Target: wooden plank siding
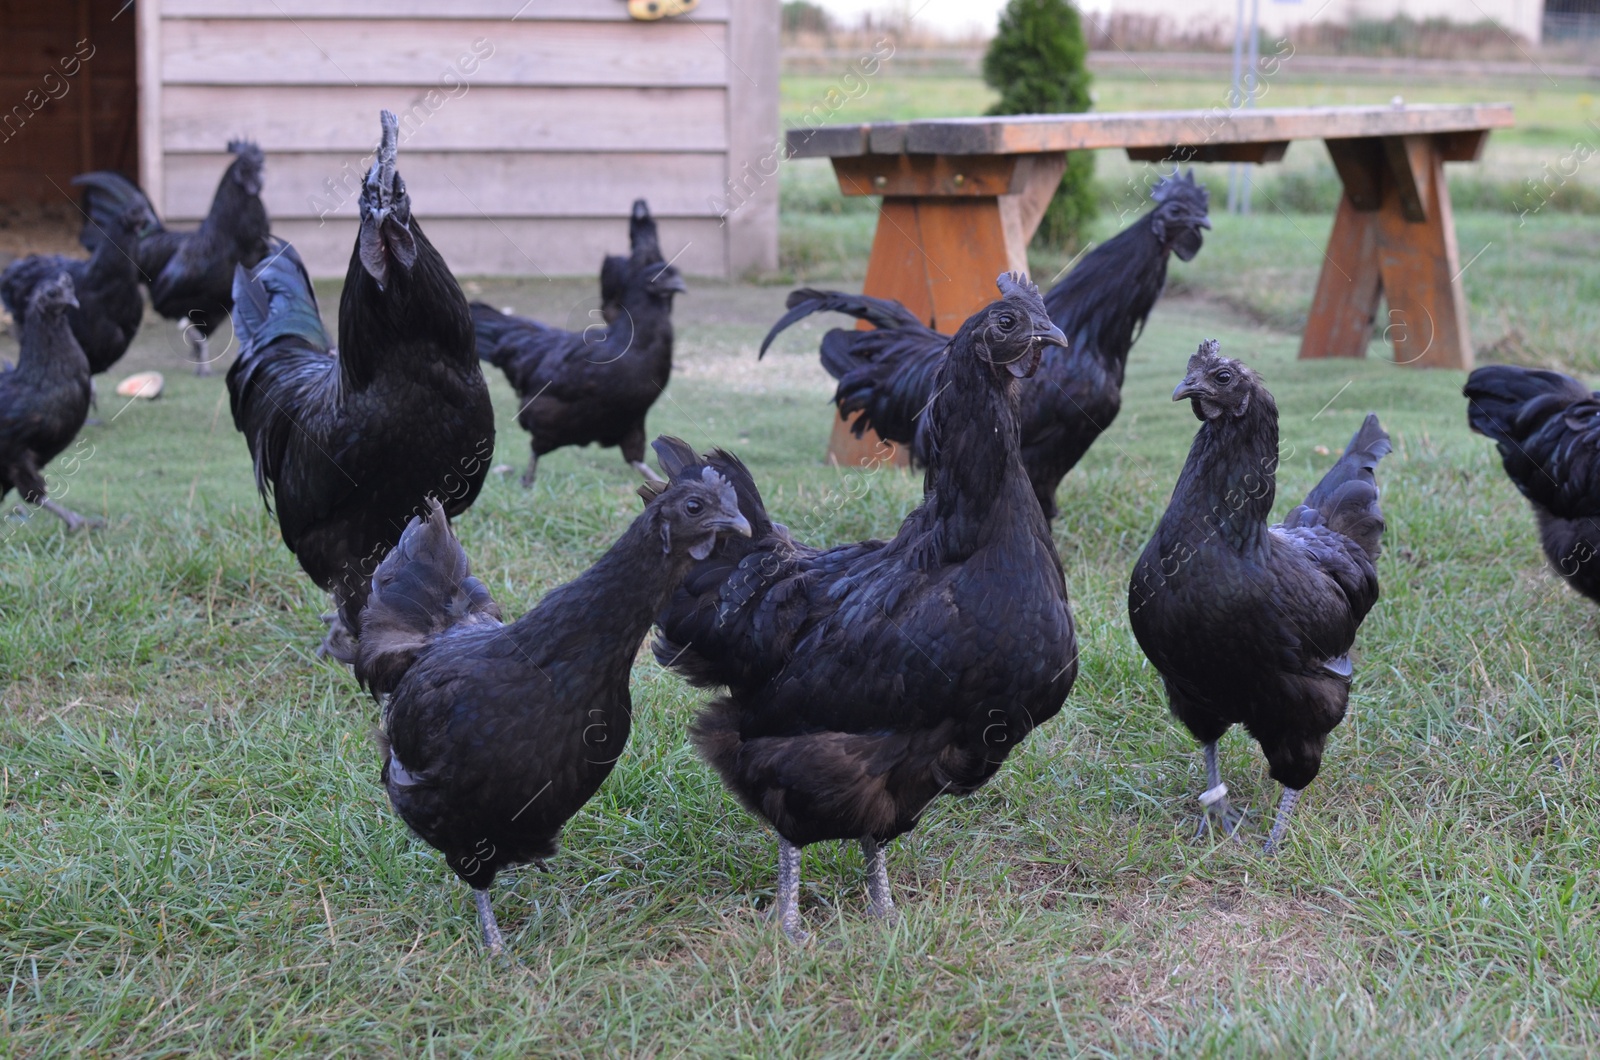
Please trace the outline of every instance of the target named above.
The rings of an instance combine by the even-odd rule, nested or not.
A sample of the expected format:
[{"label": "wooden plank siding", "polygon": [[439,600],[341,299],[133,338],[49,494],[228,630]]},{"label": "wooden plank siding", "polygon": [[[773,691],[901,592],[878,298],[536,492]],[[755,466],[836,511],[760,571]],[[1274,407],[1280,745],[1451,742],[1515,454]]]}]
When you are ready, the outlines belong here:
[{"label": "wooden plank siding", "polygon": [[146,144],[156,148],[141,177],[168,219],[190,225],[203,216],[227,159],[223,145],[241,135],[258,141],[267,154],[265,200],[276,232],[296,242],[314,275],[343,275],[349,256],[360,176],[377,140],[379,109],[394,109],[401,119],[400,165],[418,217],[458,274],[592,275],[603,253],[626,250],[627,218],[634,198],[645,197],[659,219],[664,251],[689,273],[722,276],[777,267],[777,184],[773,178],[722,218],[730,176],[777,146],[778,0],[705,0],[691,16],[651,23],[631,21],[621,0],[219,0],[142,0],[139,5],[141,74],[153,66],[159,83],[141,94]]}]

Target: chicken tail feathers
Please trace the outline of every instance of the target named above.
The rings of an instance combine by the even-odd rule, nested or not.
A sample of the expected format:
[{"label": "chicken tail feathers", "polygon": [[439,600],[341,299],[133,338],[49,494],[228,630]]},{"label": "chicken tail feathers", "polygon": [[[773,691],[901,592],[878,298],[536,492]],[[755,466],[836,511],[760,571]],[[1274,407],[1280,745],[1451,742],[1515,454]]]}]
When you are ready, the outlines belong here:
[{"label": "chicken tail feathers", "polygon": [[292,244],[273,238],[269,247],[269,256],[251,270],[236,265],[233,285],[234,327],[240,343],[240,358],[247,358],[275,342],[288,339],[322,353],[331,348],[331,342],[320,316],[314,291],[307,270]]},{"label": "chicken tail feathers", "polygon": [[[763,356],[777,335],[804,317],[821,312],[838,312],[866,321],[881,331],[907,327],[929,332],[927,325],[897,301],[833,291],[802,288],[791,292],[786,301],[788,312],[776,322],[761,344],[758,356]],[[823,364],[836,379],[848,368],[837,370],[830,365],[825,351]]]},{"label": "chicken tail feathers", "polygon": [[1384,524],[1375,473],[1379,461],[1392,450],[1391,441],[1375,414],[1369,414],[1340,458],[1308,495],[1303,505],[1295,511],[1285,525],[1323,525],[1357,543],[1373,560],[1379,555]]},{"label": "chicken tail feathers", "polygon": [[1476,369],[1469,376],[1462,393],[1468,400],[1467,416],[1469,428],[1500,443],[1519,443],[1539,429],[1551,416],[1559,413],[1575,402],[1589,400],[1593,394],[1577,380],[1557,372],[1506,365],[1492,365]]},{"label": "chicken tail feathers", "polygon": [[[118,173],[107,171],[96,171],[75,176],[71,183],[84,189],[82,205],[85,221],[79,235],[80,244],[92,252],[108,240],[132,207],[140,203],[147,209],[151,219],[159,217],[148,198],[139,187]],[[163,231],[157,220],[154,231]]]},{"label": "chicken tail feathers", "polygon": [[427,501],[427,513],[411,519],[398,544],[377,567],[360,623],[361,632],[354,668],[358,681],[375,695],[386,695],[396,688],[426,644],[441,633],[460,625],[499,624],[502,613],[484,584],[470,574],[467,556],[453,533],[440,502],[431,496]]},{"label": "chicken tail feathers", "polygon": [[518,322],[516,318],[482,302],[471,302],[470,310],[474,325],[476,350],[480,359],[503,369],[516,352],[505,345],[503,340],[517,330]]}]

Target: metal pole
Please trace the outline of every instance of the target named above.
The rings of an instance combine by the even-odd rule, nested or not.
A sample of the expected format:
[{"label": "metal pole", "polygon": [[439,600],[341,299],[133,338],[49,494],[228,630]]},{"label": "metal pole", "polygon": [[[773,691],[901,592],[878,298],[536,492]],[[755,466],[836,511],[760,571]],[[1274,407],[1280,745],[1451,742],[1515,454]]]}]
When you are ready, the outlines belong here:
[{"label": "metal pole", "polygon": [[[1237,0],[1232,75],[1232,87],[1228,102],[1230,109],[1236,109],[1243,104],[1242,78],[1242,66],[1244,19],[1244,0]],[[1227,209],[1229,213],[1238,212],[1240,165],[1234,162],[1229,168],[1229,187]]]},{"label": "metal pole", "polygon": [[[1251,0],[1251,9],[1249,47],[1249,62],[1246,76],[1248,88],[1247,106],[1253,109],[1256,105],[1258,71],[1259,67],[1259,0]],[[1251,213],[1251,194],[1253,182],[1250,170],[1246,169],[1241,172],[1242,195],[1241,212],[1247,215]]]}]

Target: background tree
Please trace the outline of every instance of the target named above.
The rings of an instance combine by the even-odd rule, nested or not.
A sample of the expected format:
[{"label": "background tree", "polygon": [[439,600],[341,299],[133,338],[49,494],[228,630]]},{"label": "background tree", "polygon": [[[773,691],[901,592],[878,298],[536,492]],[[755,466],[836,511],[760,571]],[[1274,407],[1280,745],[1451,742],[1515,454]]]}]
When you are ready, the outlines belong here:
[{"label": "background tree", "polygon": [[[1084,112],[1091,108],[1090,77],[1086,67],[1087,48],[1078,11],[1068,0],[1010,0],[983,61],[985,83],[1001,92],[1001,99],[987,112],[992,115]],[[1068,153],[1068,165],[1059,188],[1041,222],[1034,240],[1044,247],[1065,248],[1077,242],[1096,209],[1092,186],[1094,153],[1081,151]]]}]

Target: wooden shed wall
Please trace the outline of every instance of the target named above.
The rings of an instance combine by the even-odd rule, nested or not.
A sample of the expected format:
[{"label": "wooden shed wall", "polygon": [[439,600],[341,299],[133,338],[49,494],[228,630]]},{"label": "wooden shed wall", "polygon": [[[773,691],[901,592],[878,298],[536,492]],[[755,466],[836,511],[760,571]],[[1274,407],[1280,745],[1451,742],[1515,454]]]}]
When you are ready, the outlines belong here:
[{"label": "wooden shed wall", "polygon": [[355,235],[356,188],[378,137],[378,110],[393,109],[402,119],[400,166],[422,225],[458,274],[586,274],[596,271],[602,254],[626,249],[626,218],[635,197],[646,197],[660,222],[664,251],[690,274],[728,275],[777,266],[777,187],[773,180],[725,219],[718,216],[730,176],[770,153],[777,142],[778,0],[705,0],[690,16],[650,23],[631,21],[622,0],[191,0],[142,1],[141,7],[141,104],[146,120],[142,180],[170,219],[181,222],[203,217],[234,136],[255,138],[268,155],[264,196],[276,232],[295,243],[316,275],[343,274]]}]

